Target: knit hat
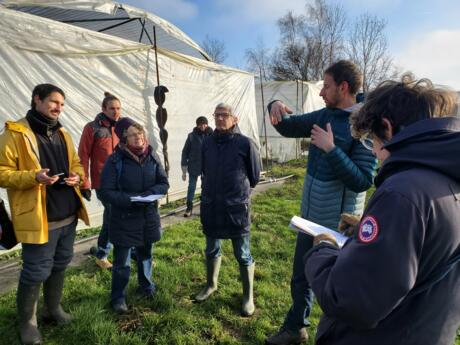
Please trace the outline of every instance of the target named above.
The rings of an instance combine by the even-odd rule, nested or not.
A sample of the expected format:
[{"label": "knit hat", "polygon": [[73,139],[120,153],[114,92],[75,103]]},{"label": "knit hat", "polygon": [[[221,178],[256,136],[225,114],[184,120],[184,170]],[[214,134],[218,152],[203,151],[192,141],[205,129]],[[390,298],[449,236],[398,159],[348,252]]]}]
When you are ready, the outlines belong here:
[{"label": "knit hat", "polygon": [[123,117],[116,122],[115,129],[114,129],[116,134],[121,142],[125,143],[126,141],[126,132],[130,126],[131,126],[136,123],[135,121],[127,117]]},{"label": "knit hat", "polygon": [[197,118],[196,121],[196,125],[198,126],[204,124],[206,124],[207,126],[208,122],[208,121],[206,117],[202,116],[201,116]]}]

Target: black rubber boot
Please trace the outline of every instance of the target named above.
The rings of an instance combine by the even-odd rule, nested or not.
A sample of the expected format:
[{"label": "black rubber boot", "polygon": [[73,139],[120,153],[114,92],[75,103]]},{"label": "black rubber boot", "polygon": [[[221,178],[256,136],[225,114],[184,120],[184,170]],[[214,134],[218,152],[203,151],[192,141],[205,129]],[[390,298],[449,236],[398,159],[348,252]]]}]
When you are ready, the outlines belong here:
[{"label": "black rubber boot", "polygon": [[25,345],[38,345],[42,344],[42,338],[38,328],[36,315],[39,296],[40,289],[40,285],[26,285],[19,282],[17,293],[17,307],[19,319],[19,330],[21,343]]},{"label": "black rubber boot", "polygon": [[57,272],[52,272],[49,278],[45,281],[44,286],[44,302],[45,307],[43,315],[44,320],[48,321],[55,322],[59,325],[63,325],[68,323],[72,321],[72,316],[64,311],[60,303],[61,301],[64,282],[65,270]]}]

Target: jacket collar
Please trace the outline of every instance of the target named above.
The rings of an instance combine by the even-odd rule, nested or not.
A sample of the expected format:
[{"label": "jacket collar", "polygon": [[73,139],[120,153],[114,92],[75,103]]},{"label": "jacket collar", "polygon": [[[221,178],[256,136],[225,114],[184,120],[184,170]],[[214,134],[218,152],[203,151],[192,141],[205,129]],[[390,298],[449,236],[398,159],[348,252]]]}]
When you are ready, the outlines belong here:
[{"label": "jacket collar", "polygon": [[111,127],[115,126],[116,122],[116,121],[110,119],[102,112],[97,115],[96,116],[95,120],[99,123],[99,125],[106,127]]},{"label": "jacket collar", "polygon": [[39,158],[39,153],[37,140],[26,118],[25,117],[15,122],[11,121],[7,121],[5,125],[7,129],[13,132],[21,133],[25,138],[25,140],[29,142],[31,149],[34,155],[37,160],[35,163],[40,167]]},{"label": "jacket collar", "polygon": [[50,137],[56,133],[58,129],[63,126],[56,120],[51,120],[47,119],[44,115],[33,109],[32,109],[27,112],[26,118],[29,124],[29,126],[33,132],[41,135],[45,135]]},{"label": "jacket collar", "polygon": [[215,139],[218,143],[225,142],[231,140],[235,135],[239,135],[242,133],[241,132],[237,124],[235,124],[232,128],[226,131],[224,131],[214,130],[212,134]]}]

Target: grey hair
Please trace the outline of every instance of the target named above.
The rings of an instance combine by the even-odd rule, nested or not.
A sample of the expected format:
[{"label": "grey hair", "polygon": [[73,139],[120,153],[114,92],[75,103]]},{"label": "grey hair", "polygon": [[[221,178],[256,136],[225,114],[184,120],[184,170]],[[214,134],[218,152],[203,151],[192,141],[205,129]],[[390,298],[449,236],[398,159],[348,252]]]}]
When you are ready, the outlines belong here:
[{"label": "grey hair", "polygon": [[234,116],[233,111],[233,110],[232,106],[226,103],[220,102],[222,103],[220,103],[214,108],[217,109],[223,109],[227,110],[230,114]]}]

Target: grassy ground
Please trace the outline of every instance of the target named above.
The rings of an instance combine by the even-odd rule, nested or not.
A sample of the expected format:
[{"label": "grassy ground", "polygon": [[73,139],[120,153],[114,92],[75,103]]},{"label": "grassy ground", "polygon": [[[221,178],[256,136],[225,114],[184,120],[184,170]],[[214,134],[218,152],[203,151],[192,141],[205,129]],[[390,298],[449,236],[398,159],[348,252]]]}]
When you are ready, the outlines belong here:
[{"label": "grassy ground", "polygon": [[[255,301],[257,310],[252,318],[239,317],[241,298],[241,285],[239,280],[238,265],[233,257],[230,242],[224,241],[223,249],[224,253],[218,291],[211,299],[201,304],[194,304],[192,298],[206,282],[203,257],[204,239],[197,219],[167,228],[162,239],[154,248],[155,265],[152,275],[159,291],[151,301],[136,296],[136,280],[133,272],[128,291],[129,315],[120,317],[112,313],[108,304],[111,279],[110,272],[98,270],[90,259],[81,268],[68,270],[63,304],[75,317],[75,321],[66,327],[54,327],[40,323],[46,344],[54,345],[93,344],[103,345],[192,344],[263,344],[265,337],[278,329],[290,304],[289,281],[296,234],[288,229],[287,225],[292,215],[298,214],[302,181],[304,172],[304,162],[296,162],[288,168],[284,167],[280,174],[294,173],[298,178],[253,199],[251,251],[256,261]],[[0,297],[0,344],[19,345],[16,329],[17,325],[15,302],[15,291]],[[315,305],[311,319],[313,325],[309,344],[313,344],[314,331],[321,313],[319,308]]]}]

